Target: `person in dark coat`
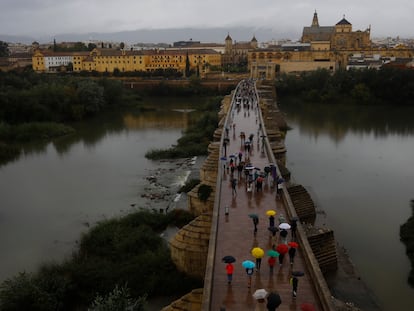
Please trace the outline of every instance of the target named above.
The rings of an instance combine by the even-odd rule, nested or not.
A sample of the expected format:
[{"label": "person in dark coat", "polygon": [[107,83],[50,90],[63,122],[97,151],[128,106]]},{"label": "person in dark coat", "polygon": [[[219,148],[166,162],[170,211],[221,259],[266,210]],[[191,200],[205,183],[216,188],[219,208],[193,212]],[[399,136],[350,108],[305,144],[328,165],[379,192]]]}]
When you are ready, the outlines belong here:
[{"label": "person in dark coat", "polygon": [[273,215],[272,215],[270,216],[269,217],[269,227],[274,227],[275,225],[275,219]]},{"label": "person in dark coat", "polygon": [[256,217],[253,218],[254,230],[254,235],[256,235],[257,231],[257,226],[259,222],[259,219]]},{"label": "person in dark coat", "polygon": [[292,297],[295,298],[296,298],[297,294],[298,282],[298,278],[294,276],[290,279],[290,282],[292,286]]},{"label": "person in dark coat", "polygon": [[297,221],[296,219],[292,219],[290,222],[291,228],[292,240],[295,240],[296,238],[297,225]]},{"label": "person in dark coat", "polygon": [[290,264],[293,265],[294,261],[294,259],[296,252],[296,248],[292,247],[290,247],[288,252],[290,260]]}]

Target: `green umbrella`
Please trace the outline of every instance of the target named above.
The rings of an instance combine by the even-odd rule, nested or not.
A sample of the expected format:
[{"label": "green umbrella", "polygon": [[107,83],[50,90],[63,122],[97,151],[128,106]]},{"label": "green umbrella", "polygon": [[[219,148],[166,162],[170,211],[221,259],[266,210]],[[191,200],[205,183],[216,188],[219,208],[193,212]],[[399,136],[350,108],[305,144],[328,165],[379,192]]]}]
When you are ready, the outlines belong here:
[{"label": "green umbrella", "polygon": [[258,215],[254,213],[252,213],[247,215],[251,218],[258,218]]},{"label": "green umbrella", "polygon": [[276,251],[272,249],[271,249],[267,251],[267,255],[271,257],[278,257],[280,254]]}]

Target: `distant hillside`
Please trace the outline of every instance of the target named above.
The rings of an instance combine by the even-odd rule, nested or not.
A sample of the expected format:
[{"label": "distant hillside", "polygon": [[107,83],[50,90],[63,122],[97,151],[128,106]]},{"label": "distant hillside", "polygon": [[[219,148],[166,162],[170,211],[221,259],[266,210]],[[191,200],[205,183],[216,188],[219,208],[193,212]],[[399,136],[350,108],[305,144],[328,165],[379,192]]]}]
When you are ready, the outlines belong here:
[{"label": "distant hillside", "polygon": [[42,43],[47,43],[52,42],[54,38],[57,42],[68,41],[76,41],[97,40],[131,43],[145,42],[146,43],[172,43],[176,41],[187,40],[193,39],[195,41],[199,41],[207,43],[222,43],[229,32],[233,40],[240,41],[250,41],[254,35],[260,43],[274,39],[290,38],[294,40],[299,39],[300,34],[288,33],[281,33],[269,28],[237,27],[231,27],[229,28],[186,28],[164,29],[145,29],[129,31],[125,31],[110,33],[96,33],[74,34],[76,33],[50,35],[50,37],[36,37],[36,38],[21,36],[13,36],[0,34],[0,40],[8,42],[17,42],[29,44],[35,41]]}]

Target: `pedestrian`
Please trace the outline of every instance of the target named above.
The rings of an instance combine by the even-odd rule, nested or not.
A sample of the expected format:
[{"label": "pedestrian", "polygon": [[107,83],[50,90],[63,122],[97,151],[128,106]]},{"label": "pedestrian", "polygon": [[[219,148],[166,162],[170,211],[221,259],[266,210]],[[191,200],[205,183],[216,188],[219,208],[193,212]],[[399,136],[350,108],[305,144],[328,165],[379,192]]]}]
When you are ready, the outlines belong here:
[{"label": "pedestrian", "polygon": [[241,162],[242,158],[243,155],[241,151],[238,153],[239,162]]},{"label": "pedestrian", "polygon": [[275,219],[273,215],[272,215],[270,216],[269,217],[269,227],[271,228],[275,226]]},{"label": "pedestrian", "polygon": [[288,234],[287,230],[283,229],[280,232],[280,239],[281,237],[280,243],[285,244],[287,244],[287,238]]},{"label": "pedestrian", "polygon": [[279,219],[278,217],[279,223],[279,224],[287,222],[286,221],[286,220],[283,214],[280,214]]},{"label": "pedestrian", "polygon": [[292,219],[290,222],[291,228],[292,240],[296,240],[297,223],[297,219]]},{"label": "pedestrian", "polygon": [[225,267],[226,269],[228,284],[231,284],[232,280],[232,276],[234,271],[234,265],[233,267],[232,263],[227,263],[226,267]]},{"label": "pedestrian", "polygon": [[279,264],[280,268],[283,264],[284,256],[285,254],[284,253],[280,253],[278,257]]},{"label": "pedestrian", "polygon": [[268,259],[268,263],[270,270],[270,274],[274,273],[273,272],[274,267],[276,263],[276,258],[274,257],[269,257]]},{"label": "pedestrian", "polygon": [[257,233],[257,226],[259,222],[259,221],[258,217],[254,217],[253,219],[254,229],[254,235],[258,234]]},{"label": "pedestrian", "polygon": [[295,298],[297,297],[298,279],[298,278],[294,276],[290,279],[290,282],[292,286],[292,297]]},{"label": "pedestrian", "polygon": [[232,178],[231,183],[232,190],[232,194],[233,196],[237,196],[236,186],[237,184],[237,180],[234,178]]},{"label": "pedestrian", "polygon": [[296,254],[296,248],[294,247],[290,247],[288,252],[290,260],[291,267],[292,266],[293,266],[295,254]]},{"label": "pedestrian", "polygon": [[256,259],[256,271],[260,271],[261,263],[262,259],[263,258],[259,257],[257,258]]},{"label": "pedestrian", "polygon": [[248,276],[248,288],[252,287],[251,286],[251,282],[252,276],[254,272],[253,268],[246,268],[246,272]]},{"label": "pedestrian", "polygon": [[242,172],[244,167],[243,162],[240,161],[237,166],[238,176],[239,180],[241,178]]}]

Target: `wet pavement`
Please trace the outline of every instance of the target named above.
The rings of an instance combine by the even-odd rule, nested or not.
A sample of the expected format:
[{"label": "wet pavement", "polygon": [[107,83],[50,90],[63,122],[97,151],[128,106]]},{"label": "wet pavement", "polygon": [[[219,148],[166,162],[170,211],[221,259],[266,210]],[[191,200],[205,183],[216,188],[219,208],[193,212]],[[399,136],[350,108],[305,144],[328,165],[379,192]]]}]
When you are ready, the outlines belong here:
[{"label": "wet pavement", "polygon": [[[282,201],[276,198],[276,189],[270,183],[270,178],[264,182],[262,191],[257,192],[255,188],[248,192],[244,173],[238,178],[237,168],[234,175],[237,180],[236,194],[232,194],[231,179],[231,173],[221,165],[221,188],[220,206],[214,267],[211,306],[210,310],[255,310],[258,302],[252,295],[258,289],[264,288],[269,292],[276,292],[280,295],[282,303],[276,310],[301,310],[301,303],[310,303],[314,305],[316,310],[321,310],[314,287],[308,275],[300,246],[297,250],[293,266],[290,265],[288,256],[286,253],[282,266],[277,261],[272,274],[268,265],[266,252],[273,247],[272,238],[268,229],[269,221],[266,211],[271,209],[276,211],[275,221],[276,227],[279,223],[278,218],[281,214],[287,215]],[[231,126],[229,132],[230,141],[227,145],[226,155],[238,154],[241,150],[244,153],[244,145],[241,141],[240,132],[244,132],[247,140],[250,134],[254,135],[252,147],[249,154],[251,164],[263,171],[264,167],[269,165],[269,161],[261,149],[258,131],[259,127],[256,109],[242,107],[238,110],[235,108],[230,112],[232,116],[230,124],[235,123],[235,129]],[[251,287],[246,271],[242,266],[242,262],[246,260],[256,261],[251,253],[252,247],[260,247],[265,251],[260,270],[254,272],[251,278]],[[225,266],[221,259],[228,254],[235,257],[233,280],[228,284]],[[299,277],[297,296],[293,297],[290,282],[292,271],[304,271],[304,276]],[[254,227],[252,218],[247,215],[252,213],[258,214],[259,220],[257,234],[254,234]],[[276,245],[280,242],[278,233],[277,236]],[[225,214],[225,207],[228,207],[228,215]],[[289,231],[288,242],[292,240]],[[246,161],[245,153],[241,161]],[[264,302],[264,307],[257,310],[266,310]]]}]

